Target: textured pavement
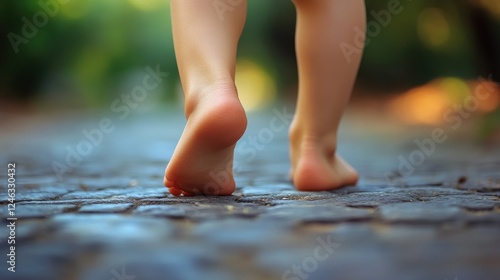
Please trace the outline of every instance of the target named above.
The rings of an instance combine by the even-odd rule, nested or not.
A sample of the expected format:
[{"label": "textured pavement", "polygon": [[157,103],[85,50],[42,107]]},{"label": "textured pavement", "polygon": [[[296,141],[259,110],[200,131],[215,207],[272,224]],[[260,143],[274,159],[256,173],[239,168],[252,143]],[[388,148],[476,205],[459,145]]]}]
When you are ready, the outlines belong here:
[{"label": "textured pavement", "polygon": [[[78,144],[87,138],[83,132],[98,128],[105,115],[56,116],[20,120],[25,129],[3,128],[0,144],[1,188],[0,215],[5,226],[9,217],[7,195],[7,163],[16,162],[16,226],[15,237],[16,273],[8,271],[8,226],[0,228],[1,271],[0,279],[80,279],[84,280],[215,279],[447,279],[500,279],[500,146],[477,144],[467,126],[458,131],[449,131],[447,141],[432,145],[424,140],[432,136],[432,128],[403,127],[355,112],[350,113],[343,124],[339,150],[361,173],[359,185],[330,192],[296,192],[287,178],[289,164],[285,125],[289,121],[280,106],[263,114],[250,115],[249,128],[235,152],[237,191],[230,197],[172,197],[162,185],[163,171],[182,129],[181,113],[137,114],[125,120],[112,119],[113,131],[104,134],[100,142],[77,152]],[[55,161],[69,168],[58,177],[53,168]],[[421,150],[414,140],[428,144]],[[78,156],[66,160],[72,149]]]}]

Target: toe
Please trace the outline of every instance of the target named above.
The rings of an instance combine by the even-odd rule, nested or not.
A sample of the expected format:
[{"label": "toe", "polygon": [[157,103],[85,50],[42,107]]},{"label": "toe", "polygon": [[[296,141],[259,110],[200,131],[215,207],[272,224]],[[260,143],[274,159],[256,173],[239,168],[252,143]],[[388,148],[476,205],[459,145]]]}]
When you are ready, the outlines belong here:
[{"label": "toe", "polygon": [[164,178],[164,183],[165,187],[167,187],[170,193],[175,196],[180,196],[182,194],[182,190],[180,190],[174,182],[169,180],[165,177]]},{"label": "toe", "polygon": [[177,188],[176,184],[172,181],[166,178],[166,176],[164,176],[163,182],[165,187],[170,188]]},{"label": "toe", "polygon": [[176,196],[180,196],[183,192],[180,190],[176,188],[175,188],[171,187],[173,188],[168,188],[169,191],[172,195]]}]

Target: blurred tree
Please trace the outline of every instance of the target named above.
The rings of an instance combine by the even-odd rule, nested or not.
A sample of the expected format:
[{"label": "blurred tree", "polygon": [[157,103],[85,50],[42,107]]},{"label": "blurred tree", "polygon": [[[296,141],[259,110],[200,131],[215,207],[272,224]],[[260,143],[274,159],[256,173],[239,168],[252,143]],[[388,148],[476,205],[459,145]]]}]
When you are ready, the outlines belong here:
[{"label": "blurred tree", "polygon": [[[23,1],[2,1],[0,5],[1,33],[5,39],[0,56],[2,63],[0,79],[0,95],[4,98],[14,98],[20,100],[35,100],[39,96],[46,96],[47,91],[56,92],[57,96],[51,96],[56,101],[62,99],[66,102],[77,99],[76,104],[91,106],[105,105],[116,96],[114,92],[122,89],[131,73],[142,70],[147,66],[161,65],[162,70],[170,72],[175,80],[176,69],[168,17],[169,11],[167,1],[159,1],[157,5],[143,9],[135,5],[136,1],[71,1],[63,5],[55,0]],[[174,93],[175,83],[168,83],[169,91]],[[48,19],[40,24],[40,15],[45,15]],[[22,38],[22,43],[17,44],[17,38]],[[51,5],[48,11],[44,4]]]},{"label": "blurred tree", "polygon": [[498,51],[500,48],[500,35],[497,28],[495,31],[495,24],[492,16],[484,6],[481,6],[479,1],[475,0],[476,1],[464,1],[466,10],[468,13],[473,36],[475,40],[475,44],[479,58],[478,61],[480,72],[483,77],[487,77],[491,76],[494,81],[499,82],[500,80],[500,55]]},{"label": "blurred tree", "polygon": [[[4,39],[1,47],[0,97],[32,101],[41,100],[59,101],[62,105],[71,102],[86,106],[106,105],[122,91],[127,89],[134,77],[149,65],[160,64],[163,70],[171,73],[162,90],[166,99],[176,98],[178,90],[178,79],[171,36],[168,0],[153,0],[101,1],[97,0],[73,1],[58,6],[57,10],[27,43],[19,43],[17,55],[8,34],[22,35],[27,21],[33,23],[35,14],[45,11],[41,4],[58,3],[57,0],[0,1],[0,34]],[[466,1],[445,0],[441,1],[422,0],[418,1],[400,1],[402,9],[400,13],[392,14],[387,22],[380,19],[380,13],[387,11],[391,1],[366,1],[369,27],[369,43],[364,51],[364,57],[359,76],[359,83],[382,92],[388,92],[425,83],[439,76],[455,76],[459,78],[472,79],[483,73],[490,72],[498,79],[498,56],[500,11],[495,10],[497,0],[476,0],[481,8]],[[295,10],[291,1],[250,0],[249,5],[248,20],[240,43],[239,57],[254,61],[272,75],[278,86],[278,92],[283,93],[296,86],[297,74],[295,65],[294,44]]]}]

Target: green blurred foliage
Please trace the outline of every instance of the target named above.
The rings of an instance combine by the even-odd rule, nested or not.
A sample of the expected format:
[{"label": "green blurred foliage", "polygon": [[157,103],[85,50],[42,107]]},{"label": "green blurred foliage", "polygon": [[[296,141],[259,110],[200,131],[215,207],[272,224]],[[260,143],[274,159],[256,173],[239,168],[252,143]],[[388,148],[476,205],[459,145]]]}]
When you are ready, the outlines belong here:
[{"label": "green blurred foliage", "polygon": [[[33,16],[43,10],[39,4],[66,0],[18,0],[0,2],[1,33],[4,39],[0,55],[2,63],[0,79],[0,96],[22,100],[34,101],[47,99],[55,103],[91,106],[106,105],[121,91],[147,66],[161,65],[161,69],[171,74],[161,90],[165,101],[174,99],[178,90],[178,78],[172,41],[168,0],[100,0],[70,1],[66,4],[59,4],[55,15],[48,18],[47,24],[38,28],[37,34],[25,44],[20,44],[17,55],[9,40],[9,34],[23,35],[24,18],[33,23]],[[499,57],[486,56],[479,51],[469,17],[470,6],[467,1],[442,0],[401,1],[403,12],[391,16],[391,21],[372,37],[365,51],[358,82],[365,86],[389,91],[421,84],[440,76],[453,76],[469,79],[488,74],[484,62],[495,65],[500,65]],[[254,60],[264,67],[276,80],[280,93],[296,86],[294,43],[295,12],[292,2],[283,0],[250,0],[247,24],[240,42],[239,56]],[[429,36],[447,35],[445,42],[434,46],[426,44],[422,34],[435,32],[433,28],[425,28],[427,23],[422,13],[431,8],[428,21],[435,21],[437,33]],[[500,39],[498,15],[485,9],[487,22],[491,25],[493,32],[489,43],[498,49]],[[388,1],[367,1],[368,22],[377,22],[372,11],[379,12],[387,9]]]},{"label": "green blurred foliage", "polygon": [[[116,91],[128,76],[149,66],[160,64],[163,71],[176,73],[176,68],[172,43],[168,3],[165,1],[155,9],[143,10],[137,8],[127,1],[117,0],[98,1],[94,0],[71,1],[64,5],[60,4],[58,13],[49,19],[46,25],[38,28],[38,33],[26,44],[19,45],[19,52],[16,54],[10,44],[2,53],[2,72],[1,79],[2,91],[26,97],[35,97],[48,90],[68,94],[87,105],[97,105],[104,104],[115,96],[109,92]],[[33,15],[42,10],[37,1],[3,1],[0,10],[3,19],[6,23],[2,24],[3,34],[11,32],[22,35],[23,17],[33,22]]]}]

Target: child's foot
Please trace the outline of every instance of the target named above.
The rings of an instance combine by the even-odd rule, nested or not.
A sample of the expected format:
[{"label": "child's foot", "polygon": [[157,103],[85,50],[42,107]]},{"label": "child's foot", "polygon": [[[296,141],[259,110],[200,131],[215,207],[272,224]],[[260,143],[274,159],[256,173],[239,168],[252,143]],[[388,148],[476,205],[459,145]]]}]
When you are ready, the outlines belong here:
[{"label": "child's foot", "polygon": [[301,191],[321,191],[334,189],[350,185],[355,185],[358,179],[358,174],[352,167],[339,156],[335,154],[335,137],[312,138],[293,131],[290,134],[290,152],[292,168],[291,171],[291,178],[296,188]]},{"label": "child's foot", "polygon": [[201,93],[187,95],[186,104],[187,123],[180,140],[168,165],[165,172],[164,183],[171,193],[176,196],[181,194],[188,195],[204,194],[213,195],[230,195],[235,189],[235,183],[232,170],[233,155],[236,142],[244,133],[247,122],[245,112],[237,96],[235,86],[225,84],[206,88]]}]

